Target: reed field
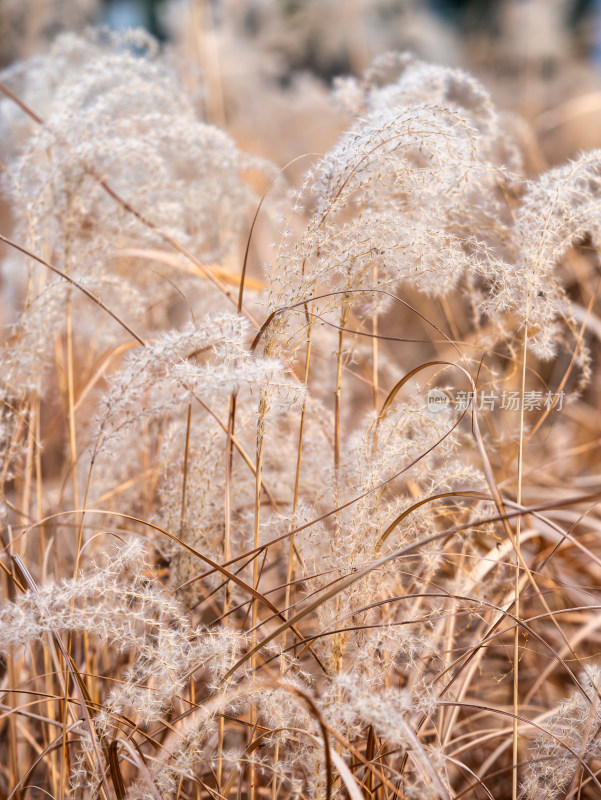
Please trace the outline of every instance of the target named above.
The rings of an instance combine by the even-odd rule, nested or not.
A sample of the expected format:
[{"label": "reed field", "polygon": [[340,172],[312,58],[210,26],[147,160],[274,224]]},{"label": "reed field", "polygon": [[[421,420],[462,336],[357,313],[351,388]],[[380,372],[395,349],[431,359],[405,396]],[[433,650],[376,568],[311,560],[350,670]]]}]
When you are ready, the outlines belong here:
[{"label": "reed field", "polygon": [[[35,53],[15,34],[0,77],[0,355],[2,394],[0,430],[0,800],[60,799],[137,800],[584,800],[601,797],[601,308],[601,149],[554,147],[549,132],[586,124],[564,96],[554,109],[544,97],[529,119],[526,107],[538,85],[531,68],[521,108],[501,107],[476,74],[423,57],[427,36],[408,49],[375,54],[371,36],[330,38],[313,51],[315,2],[305,4],[307,37],[276,35],[281,20],[254,18],[255,49],[234,15],[226,36],[207,20],[209,3],[190,3],[190,15],[171,15],[171,41],[160,46],[149,34],[83,27],[95,4],[79,2],[80,31],[54,32]],[[337,6],[329,0],[322,5],[324,25]]]}]

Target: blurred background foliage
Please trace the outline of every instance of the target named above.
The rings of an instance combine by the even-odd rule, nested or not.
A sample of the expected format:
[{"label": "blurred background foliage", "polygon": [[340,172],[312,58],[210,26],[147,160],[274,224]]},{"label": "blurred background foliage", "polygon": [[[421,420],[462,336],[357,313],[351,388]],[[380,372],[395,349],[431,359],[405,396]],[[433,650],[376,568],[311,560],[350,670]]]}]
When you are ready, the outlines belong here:
[{"label": "blurred background foliage", "polygon": [[[0,0],[0,65],[5,67],[14,61],[46,50],[56,35],[65,30],[79,31],[91,24],[103,24],[115,29],[144,27],[171,49],[185,87],[197,97],[200,111],[206,119],[228,129],[243,147],[284,160],[305,150],[328,146],[338,126],[332,120],[331,102],[325,99],[335,76],[362,73],[379,53],[394,49],[412,51],[425,60],[465,68],[485,83],[499,107],[519,113],[530,125],[540,146],[536,168],[547,163],[558,163],[579,150],[601,146],[601,0]],[[319,135],[311,138],[294,129],[288,131],[285,152],[278,153],[284,111],[277,106],[285,92],[288,109],[291,95],[300,110],[293,113],[291,123],[315,129],[317,121],[302,118],[302,107],[321,102],[324,114]],[[251,91],[255,108],[244,108]]]}]

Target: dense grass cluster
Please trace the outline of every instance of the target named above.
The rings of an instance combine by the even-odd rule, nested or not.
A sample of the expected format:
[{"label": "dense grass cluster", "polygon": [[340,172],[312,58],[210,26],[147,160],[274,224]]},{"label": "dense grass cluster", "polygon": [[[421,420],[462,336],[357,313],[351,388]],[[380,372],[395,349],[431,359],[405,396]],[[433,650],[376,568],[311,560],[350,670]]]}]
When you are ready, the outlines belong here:
[{"label": "dense grass cluster", "polygon": [[178,81],[175,59],[142,33],[61,35],[47,55],[21,62],[1,74],[0,126],[2,186],[7,212],[2,231],[1,480],[2,545],[0,787],[4,797],[331,799],[598,797],[601,792],[601,689],[599,643],[601,584],[598,391],[594,342],[601,337],[596,309],[601,239],[601,152],[593,151],[535,176],[522,151],[523,128],[496,109],[483,85],[467,74],[394,52],[378,59],[361,78],[338,79],[333,93],[342,132],[295,187],[286,166],[245,154],[228,133],[204,121]]}]

